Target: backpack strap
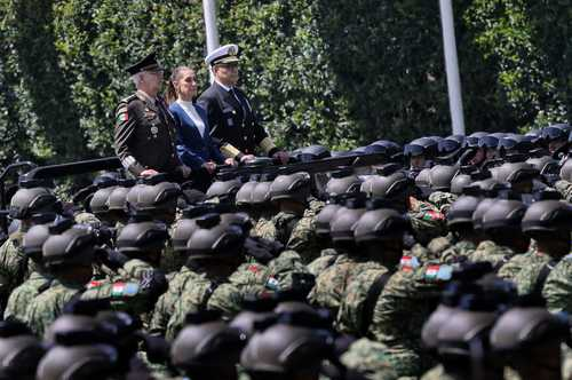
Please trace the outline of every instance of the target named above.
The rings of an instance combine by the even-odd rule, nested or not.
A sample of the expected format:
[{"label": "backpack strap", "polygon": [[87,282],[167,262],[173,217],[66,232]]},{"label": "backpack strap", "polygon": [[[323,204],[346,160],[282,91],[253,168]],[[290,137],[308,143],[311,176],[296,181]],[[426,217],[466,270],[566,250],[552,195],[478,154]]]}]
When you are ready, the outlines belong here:
[{"label": "backpack strap", "polygon": [[374,310],[378,300],[385,286],[390,278],[393,274],[391,272],[387,271],[377,278],[376,279],[368,291],[364,304],[362,318],[360,334],[363,338],[366,336],[373,319]]}]

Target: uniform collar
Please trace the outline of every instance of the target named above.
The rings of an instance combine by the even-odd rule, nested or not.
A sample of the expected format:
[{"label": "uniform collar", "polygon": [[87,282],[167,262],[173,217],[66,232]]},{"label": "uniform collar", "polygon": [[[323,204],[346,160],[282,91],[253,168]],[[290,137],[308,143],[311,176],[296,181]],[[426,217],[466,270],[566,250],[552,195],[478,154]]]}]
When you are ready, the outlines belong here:
[{"label": "uniform collar", "polygon": [[229,87],[223,84],[217,80],[215,78],[215,82],[227,92],[230,92],[232,89],[232,87]]},{"label": "uniform collar", "polygon": [[136,95],[142,100],[151,105],[156,107],[157,105],[157,98],[154,98],[150,96],[142,90],[137,90]]}]

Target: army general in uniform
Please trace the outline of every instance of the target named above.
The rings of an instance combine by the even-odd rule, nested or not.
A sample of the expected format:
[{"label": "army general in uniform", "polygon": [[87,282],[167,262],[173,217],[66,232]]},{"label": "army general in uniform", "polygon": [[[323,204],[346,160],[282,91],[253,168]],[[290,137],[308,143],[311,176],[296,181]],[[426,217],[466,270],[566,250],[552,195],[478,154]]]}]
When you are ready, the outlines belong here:
[{"label": "army general in uniform", "polygon": [[143,59],[125,70],[130,74],[137,89],[136,93],[120,101],[115,112],[115,150],[123,166],[134,176],[151,176],[160,172],[169,174],[177,179],[189,177],[191,170],[180,162],[176,153],[175,143],[176,131],[176,123],[164,101],[158,94],[163,80],[163,70],[155,58],[155,54],[151,53]]},{"label": "army general in uniform", "polygon": [[212,137],[219,142],[221,151],[227,158],[233,158],[238,161],[243,162],[249,161],[257,151],[262,151],[270,157],[276,158],[283,163],[288,162],[288,154],[276,147],[271,138],[257,119],[256,115],[245,93],[236,86],[239,77],[238,72],[238,45],[230,44],[219,48],[210,53],[205,60],[214,75],[214,82],[199,98],[197,103],[207,110],[208,118]]}]

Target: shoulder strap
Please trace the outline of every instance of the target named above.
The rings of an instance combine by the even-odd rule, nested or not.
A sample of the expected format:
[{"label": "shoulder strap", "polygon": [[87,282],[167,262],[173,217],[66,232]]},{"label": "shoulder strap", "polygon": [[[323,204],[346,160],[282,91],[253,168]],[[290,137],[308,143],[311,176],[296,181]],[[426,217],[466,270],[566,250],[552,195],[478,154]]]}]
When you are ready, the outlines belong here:
[{"label": "shoulder strap", "polygon": [[547,263],[543,266],[536,280],[533,290],[531,294],[536,296],[542,299],[542,292],[545,283],[550,273],[558,262],[556,259],[552,259]]},{"label": "shoulder strap", "polygon": [[50,279],[48,280],[38,288],[38,294],[41,294],[50,288],[54,280],[52,279]]},{"label": "shoulder strap", "polygon": [[494,273],[498,273],[498,271],[516,255],[519,255],[517,254],[511,254],[503,257],[500,261],[495,264],[494,263],[493,271]]},{"label": "shoulder strap", "polygon": [[200,307],[200,310],[207,310],[208,308],[208,302],[214,293],[217,288],[222,284],[218,282],[211,282],[210,286],[207,289]]},{"label": "shoulder strap", "polygon": [[360,333],[362,337],[366,336],[373,319],[374,310],[378,299],[392,274],[391,272],[387,271],[376,279],[368,291],[364,304],[362,316],[361,328]]}]

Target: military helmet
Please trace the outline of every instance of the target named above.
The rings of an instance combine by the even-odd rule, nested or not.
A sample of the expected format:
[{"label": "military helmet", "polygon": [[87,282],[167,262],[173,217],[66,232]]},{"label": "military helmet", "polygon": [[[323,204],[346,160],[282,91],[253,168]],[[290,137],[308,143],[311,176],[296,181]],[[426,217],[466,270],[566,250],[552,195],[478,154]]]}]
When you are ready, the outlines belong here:
[{"label": "military helmet", "polygon": [[499,150],[502,156],[505,156],[516,153],[525,154],[529,153],[534,147],[532,141],[528,138],[522,135],[514,134],[510,134],[501,138],[499,142]]},{"label": "military helmet", "polygon": [[[125,181],[120,182],[118,186],[114,187],[107,200],[109,213],[127,214],[128,210],[127,201],[127,196],[131,188],[136,184],[132,181],[123,180]],[[134,194],[131,196],[135,196]]]},{"label": "military helmet", "polygon": [[497,199],[489,198],[481,199],[479,203],[472,216],[473,226],[475,230],[483,230],[483,218],[486,212],[493,206]]},{"label": "military helmet", "polygon": [[199,227],[196,222],[196,218],[184,218],[178,221],[171,238],[172,245],[175,252],[187,252],[187,243],[192,235]]},{"label": "military helmet", "polygon": [[463,357],[470,357],[472,354],[472,342],[477,339],[488,341],[488,337],[485,336],[493,325],[497,316],[496,312],[458,310],[449,316],[447,323],[440,327],[438,334],[438,352],[442,357],[450,355],[456,358]]},{"label": "military helmet", "polygon": [[452,180],[459,171],[459,169],[457,166],[437,165],[429,169],[429,178],[430,188],[434,191],[441,191],[448,192],[450,189]]},{"label": "military helmet", "polygon": [[234,198],[241,187],[242,183],[239,178],[232,178],[230,179],[222,179],[218,180],[211,184],[206,193],[207,198],[224,198],[229,200],[234,201]]},{"label": "military helmet", "polygon": [[309,162],[329,157],[331,156],[329,149],[323,146],[319,145],[311,145],[311,146],[298,149],[292,152],[292,157],[296,160],[300,162]]},{"label": "military helmet", "polygon": [[442,140],[438,142],[437,151],[437,159],[441,161],[455,161],[461,152],[462,149],[465,145],[465,139],[464,135],[451,135]]},{"label": "military helmet", "polygon": [[354,242],[353,228],[359,219],[365,212],[365,205],[352,205],[352,207],[348,207],[348,206],[340,208],[336,213],[330,223],[330,235],[334,243]]},{"label": "military helmet", "polygon": [[559,170],[559,165],[558,161],[554,159],[550,156],[544,156],[536,158],[531,158],[526,161],[529,164],[535,169],[542,175],[548,175],[553,174],[557,175]]},{"label": "military helmet", "polygon": [[89,204],[91,210],[94,215],[100,219],[106,219],[109,211],[109,205],[108,201],[111,194],[116,187],[106,187],[108,188],[103,188],[96,191],[92,197]]},{"label": "military helmet", "polygon": [[166,241],[169,237],[167,226],[165,224],[157,222],[134,222],[124,226],[117,238],[116,243],[117,249],[122,253],[138,253],[163,249]]},{"label": "military helmet", "polygon": [[488,135],[488,133],[480,131],[479,132],[475,132],[471,134],[466,137],[466,146],[470,148],[474,148],[478,147],[478,142],[481,137]]},{"label": "military helmet", "polygon": [[45,242],[50,236],[50,231],[48,225],[35,225],[30,228],[24,235],[22,242],[22,251],[26,256],[31,258],[36,261],[41,261],[42,257],[42,247]]},{"label": "military helmet", "polygon": [[492,197],[496,197],[500,192],[508,189],[506,185],[492,178],[486,179],[472,182],[471,184],[463,188],[463,193],[467,195],[479,196]]},{"label": "military helmet", "polygon": [[118,353],[112,346],[100,344],[94,345],[56,346],[49,350],[40,362],[37,371],[37,378],[54,380],[61,379],[101,379],[114,378],[114,372],[116,372],[119,364]]},{"label": "military helmet", "polygon": [[212,213],[197,219],[197,223],[199,227],[192,235],[187,244],[187,252],[191,258],[212,258],[233,257],[237,255],[241,252],[246,237],[242,229],[238,226],[234,224],[222,224],[220,215]]},{"label": "military helmet", "polygon": [[246,337],[237,329],[229,326],[220,318],[213,318],[207,314],[200,313],[193,315],[188,315],[186,319],[187,325],[181,331],[173,343],[171,350],[171,357],[173,365],[188,372],[195,367],[216,367],[222,364],[234,364],[238,362],[241,351],[245,344]]},{"label": "military helmet", "polygon": [[74,227],[60,234],[50,236],[45,242],[43,246],[43,261],[46,266],[57,266],[73,264],[82,265],[87,265],[92,263],[95,251],[96,239],[95,235],[88,230],[78,227]]},{"label": "military helmet", "polygon": [[327,182],[325,192],[329,197],[333,197],[345,194],[359,193],[362,180],[358,176],[353,173],[353,170],[349,169],[342,169],[331,174],[332,178]]},{"label": "military helmet", "polygon": [[255,325],[259,322],[264,320],[274,315],[273,309],[277,306],[278,298],[274,297],[266,297],[246,296],[244,301],[242,303],[242,310],[229,322],[229,327],[238,329],[244,336],[245,334],[247,341],[255,332]]},{"label": "military helmet", "polygon": [[522,202],[515,200],[502,200],[502,199],[494,202],[482,216],[482,229],[485,231],[489,231],[495,229],[515,229],[520,230],[521,222],[527,208]]},{"label": "military helmet", "polygon": [[568,124],[555,124],[549,126],[542,129],[541,135],[543,140],[547,143],[552,141],[561,140],[568,141],[569,134],[571,129]]},{"label": "military helmet", "polygon": [[568,325],[565,320],[558,316],[550,313],[545,308],[535,307],[514,307],[503,314],[497,321],[490,334],[490,341],[492,349],[499,352],[516,351],[528,348],[542,342],[553,339],[562,340],[569,335]]},{"label": "military helmet", "polygon": [[235,202],[237,206],[246,206],[251,205],[252,201],[252,194],[255,188],[259,183],[256,181],[250,181],[243,184],[238,191],[235,198]]},{"label": "military helmet", "polygon": [[447,224],[449,228],[455,230],[464,227],[473,227],[473,215],[477,208],[481,200],[479,198],[471,196],[462,196],[455,201],[454,201],[449,210],[447,214]]},{"label": "military helmet", "polygon": [[560,169],[560,178],[565,181],[572,182],[572,159],[567,159]]},{"label": "military helmet", "polygon": [[498,148],[499,140],[500,137],[496,136],[492,134],[488,134],[479,138],[477,145],[479,148],[494,149],[496,150]]},{"label": "military helmet", "polygon": [[360,243],[365,242],[401,238],[410,225],[408,219],[403,215],[395,210],[382,208],[382,209],[369,210],[362,214],[353,227],[354,235],[356,242]]},{"label": "military helmet", "polygon": [[539,171],[537,170],[531,165],[525,162],[517,162],[515,163],[506,163],[501,166],[496,173],[495,179],[502,183],[506,182],[513,183],[531,179],[536,177],[539,175]]},{"label": "military helmet", "polygon": [[260,207],[265,206],[269,204],[271,200],[270,190],[272,182],[277,177],[273,174],[266,174],[261,177],[261,180],[252,191],[252,205]]},{"label": "military helmet", "polygon": [[35,188],[20,188],[12,197],[10,204],[10,216],[15,219],[27,219],[31,218],[33,214],[48,212],[59,212],[61,209],[61,204],[57,198],[48,188],[37,187]]},{"label": "military helmet", "polygon": [[533,203],[527,210],[522,220],[522,231],[528,234],[533,234],[547,232],[553,232],[572,229],[572,206],[567,202],[555,200],[546,200]]},{"label": "military helmet", "polygon": [[45,353],[45,349],[40,341],[35,336],[24,334],[26,335],[18,335],[0,338],[0,378],[5,379],[34,379],[37,366]]},{"label": "military helmet", "polygon": [[444,304],[440,304],[437,308],[430,316],[428,320],[424,323],[421,334],[421,337],[424,347],[431,350],[436,350],[438,346],[438,337],[439,331],[443,326],[447,324],[449,319],[458,309],[454,307]]},{"label": "military helmet", "polygon": [[405,197],[411,189],[413,185],[411,181],[404,172],[400,171],[388,176],[373,176],[362,183],[361,191],[365,193],[370,197],[392,199]]},{"label": "military helmet", "polygon": [[423,189],[429,189],[431,181],[430,179],[430,175],[431,169],[429,168],[423,168],[415,177],[415,184],[418,188]]},{"label": "military helmet", "polygon": [[434,158],[437,154],[438,141],[431,137],[423,137],[414,140],[404,146],[403,152],[405,157],[418,156],[423,155],[427,158]]},{"label": "military helmet", "polygon": [[325,330],[281,324],[276,324],[263,331],[255,334],[242,352],[240,364],[250,373],[273,374],[289,374],[300,369],[316,369],[322,361],[332,349],[333,341],[330,334]]},{"label": "military helmet", "polygon": [[323,237],[328,237],[330,234],[330,225],[333,218],[337,212],[342,206],[337,204],[327,204],[318,214],[316,217],[316,234]]},{"label": "military helmet", "polygon": [[104,338],[102,334],[104,333],[103,327],[99,323],[94,317],[82,315],[78,315],[64,314],[57,318],[47,329],[44,335],[45,341],[51,345],[71,345],[90,344],[102,342]]},{"label": "military helmet", "polygon": [[272,183],[270,189],[271,201],[286,200],[294,200],[300,202],[305,203],[310,195],[311,185],[309,173],[300,172],[289,175],[279,175]]},{"label": "military helmet", "polygon": [[131,189],[127,196],[128,201],[136,213],[146,213],[150,214],[176,207],[178,198],[181,194],[181,189],[179,185],[175,183],[165,182],[161,182],[153,185],[142,184],[141,186],[136,186]]},{"label": "military helmet", "polygon": [[451,193],[455,194],[456,195],[462,195],[465,187],[470,185],[473,181],[470,175],[460,173],[455,176],[451,181],[450,189]]}]

